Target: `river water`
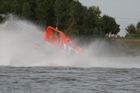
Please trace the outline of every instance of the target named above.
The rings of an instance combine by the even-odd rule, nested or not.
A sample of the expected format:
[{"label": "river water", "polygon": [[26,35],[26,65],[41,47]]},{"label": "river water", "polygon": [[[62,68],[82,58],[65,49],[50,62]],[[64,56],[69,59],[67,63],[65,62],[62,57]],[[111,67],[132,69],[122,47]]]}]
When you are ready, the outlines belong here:
[{"label": "river water", "polygon": [[0,93],[140,93],[140,69],[132,68],[127,69],[125,68],[118,69],[112,68],[82,68],[62,67],[2,67],[1,65],[0,70]]}]

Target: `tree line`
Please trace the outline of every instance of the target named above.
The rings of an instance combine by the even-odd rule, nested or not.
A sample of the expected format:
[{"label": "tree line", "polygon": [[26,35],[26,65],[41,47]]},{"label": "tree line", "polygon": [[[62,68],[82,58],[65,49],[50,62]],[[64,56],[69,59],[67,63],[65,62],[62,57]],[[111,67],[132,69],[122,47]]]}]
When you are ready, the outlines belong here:
[{"label": "tree line", "polygon": [[132,24],[128,25],[126,28],[127,33],[126,38],[140,38],[140,20],[136,25]]},{"label": "tree line", "polygon": [[[69,35],[79,36],[98,37],[105,37],[107,33],[108,34],[110,33],[113,34],[117,34],[120,30],[119,25],[118,25],[113,17],[106,15],[101,16],[101,12],[99,8],[99,7],[94,6],[88,7],[84,6],[77,0],[0,0],[0,14],[6,14],[11,13],[16,15],[30,20],[34,22],[45,26],[49,26],[50,25],[54,27],[57,27],[65,33]],[[1,17],[0,20],[2,19]]]}]

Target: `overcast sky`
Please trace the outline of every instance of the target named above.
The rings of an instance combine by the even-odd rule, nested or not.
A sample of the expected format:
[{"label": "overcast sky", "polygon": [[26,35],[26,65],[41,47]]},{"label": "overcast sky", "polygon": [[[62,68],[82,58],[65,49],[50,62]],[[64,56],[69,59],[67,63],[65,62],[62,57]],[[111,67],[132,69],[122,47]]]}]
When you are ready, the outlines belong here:
[{"label": "overcast sky", "polygon": [[125,30],[126,26],[128,26],[130,24],[136,24],[139,20],[140,22],[140,0],[78,0],[84,5],[89,6],[96,5],[94,6],[99,6],[100,10],[102,11],[102,15],[105,14],[106,14],[115,18],[118,24],[120,24],[121,28],[120,36],[121,34],[121,36],[125,35]]}]

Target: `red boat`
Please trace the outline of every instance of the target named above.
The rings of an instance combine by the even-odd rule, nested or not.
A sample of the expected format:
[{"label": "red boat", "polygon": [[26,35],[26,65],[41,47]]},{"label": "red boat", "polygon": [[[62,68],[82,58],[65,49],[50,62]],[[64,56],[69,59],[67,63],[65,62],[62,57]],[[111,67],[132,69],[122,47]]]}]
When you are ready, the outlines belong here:
[{"label": "red boat", "polygon": [[81,54],[82,48],[78,45],[75,46],[74,41],[68,37],[61,31],[50,26],[48,26],[45,30],[45,32],[44,37],[46,41],[60,48],[63,48],[65,50],[79,54],[80,52]]}]

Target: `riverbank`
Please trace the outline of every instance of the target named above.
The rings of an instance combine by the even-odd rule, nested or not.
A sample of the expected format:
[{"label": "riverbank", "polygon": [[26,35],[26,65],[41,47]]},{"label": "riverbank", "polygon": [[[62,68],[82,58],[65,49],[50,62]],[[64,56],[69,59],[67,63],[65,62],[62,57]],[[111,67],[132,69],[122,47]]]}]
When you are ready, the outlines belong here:
[{"label": "riverbank", "polygon": [[113,39],[110,41],[114,43],[114,44],[113,48],[115,45],[115,48],[119,49],[118,50],[130,55],[136,56],[140,55],[140,39]]}]

